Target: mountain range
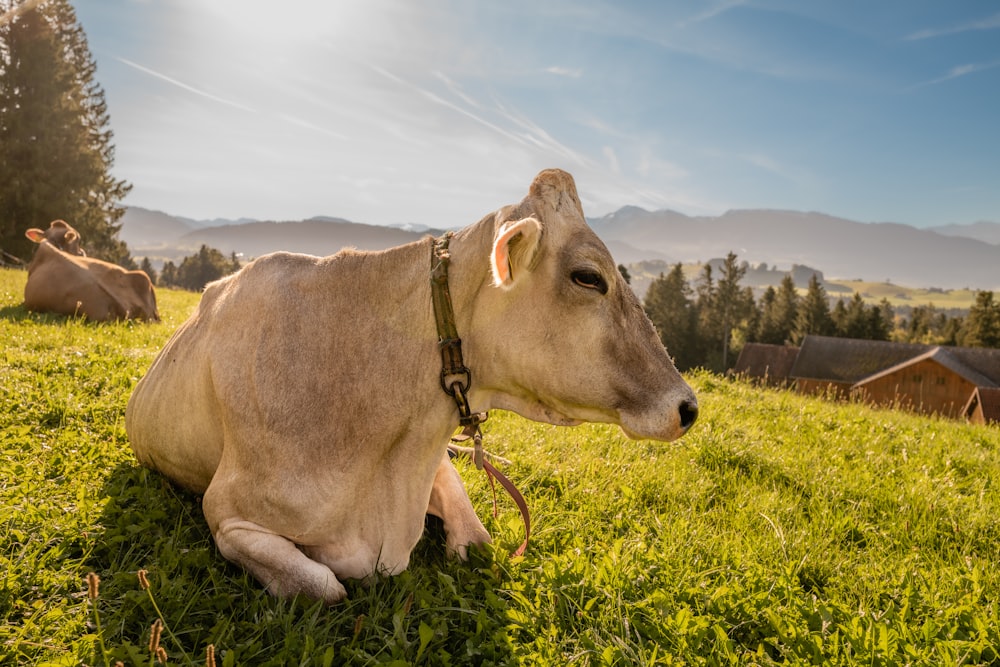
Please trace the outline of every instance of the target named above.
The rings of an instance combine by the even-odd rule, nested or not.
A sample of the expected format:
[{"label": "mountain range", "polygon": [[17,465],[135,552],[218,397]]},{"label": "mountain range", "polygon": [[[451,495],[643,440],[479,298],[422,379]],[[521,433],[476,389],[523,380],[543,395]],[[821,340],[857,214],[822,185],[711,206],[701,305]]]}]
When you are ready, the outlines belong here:
[{"label": "mountain range", "polygon": [[[646,260],[689,263],[704,262],[734,252],[741,261],[790,269],[795,265],[814,267],[830,278],[888,281],[909,287],[1000,290],[1000,223],[986,222],[921,229],[898,223],[861,223],[820,213],[777,210],[733,210],[716,217],[693,217],[669,210],[651,211],[629,206],[602,217],[587,219],[591,226],[608,246],[617,262],[627,265]],[[244,219],[199,221],[137,207],[127,208],[119,237],[128,244],[134,257],[148,256],[156,265],[168,260],[177,262],[204,244],[249,258],[280,250],[327,256],[346,246],[376,251],[443,231],[400,226],[371,225],[323,216],[300,221],[275,222]]]}]

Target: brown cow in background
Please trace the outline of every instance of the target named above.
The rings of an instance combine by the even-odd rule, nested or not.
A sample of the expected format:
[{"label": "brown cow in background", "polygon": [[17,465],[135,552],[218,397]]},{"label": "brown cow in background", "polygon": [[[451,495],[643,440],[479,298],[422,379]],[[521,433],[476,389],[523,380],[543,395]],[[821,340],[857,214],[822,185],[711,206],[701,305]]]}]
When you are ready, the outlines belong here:
[{"label": "brown cow in background", "polygon": [[28,267],[28,277],[25,289],[25,306],[28,310],[84,317],[94,321],[109,321],[123,319],[159,320],[153,285],[145,272],[136,270],[130,271],[111,263],[87,257],[81,247],[79,233],[64,221],[56,219],[45,231],[35,228],[26,231],[26,237],[40,245]]},{"label": "brown cow in background", "polygon": [[56,220],[51,222],[48,229],[43,231],[34,227],[26,231],[25,236],[37,244],[47,241],[59,249],[72,255],[81,256],[87,256],[80,244],[80,237],[78,232],[63,220]]}]

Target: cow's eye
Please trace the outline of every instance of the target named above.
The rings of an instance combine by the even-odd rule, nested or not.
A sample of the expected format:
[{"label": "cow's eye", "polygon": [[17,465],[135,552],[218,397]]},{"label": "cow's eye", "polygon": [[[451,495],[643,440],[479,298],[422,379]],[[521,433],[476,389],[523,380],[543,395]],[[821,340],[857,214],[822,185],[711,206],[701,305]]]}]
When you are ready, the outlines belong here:
[{"label": "cow's eye", "polygon": [[597,290],[602,294],[606,294],[608,290],[608,285],[602,276],[596,272],[588,270],[579,270],[572,272],[571,276],[572,280],[578,285],[585,288]]}]

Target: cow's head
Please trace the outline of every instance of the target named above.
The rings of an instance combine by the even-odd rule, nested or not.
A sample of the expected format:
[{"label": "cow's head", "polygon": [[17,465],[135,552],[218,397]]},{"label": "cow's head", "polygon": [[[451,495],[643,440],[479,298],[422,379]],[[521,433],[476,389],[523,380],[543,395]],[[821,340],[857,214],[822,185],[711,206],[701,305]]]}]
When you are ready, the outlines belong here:
[{"label": "cow's head", "polygon": [[674,366],[638,300],[618,270],[607,248],[587,225],[572,177],[560,170],[546,170],[536,176],[524,201],[494,213],[494,235],[490,261],[493,286],[480,293],[483,302],[475,307],[488,324],[484,349],[499,350],[488,359],[477,359],[473,366],[488,365],[490,381],[495,382],[493,404],[534,419],[560,424],[592,421],[618,423],[629,437],[671,440],[683,435],[697,417],[697,399]]},{"label": "cow's head", "polygon": [[80,237],[77,231],[63,220],[56,220],[51,222],[48,229],[44,231],[37,228],[30,228],[25,233],[26,237],[36,243],[47,241],[58,249],[70,254],[80,256],[87,256],[80,244]]}]

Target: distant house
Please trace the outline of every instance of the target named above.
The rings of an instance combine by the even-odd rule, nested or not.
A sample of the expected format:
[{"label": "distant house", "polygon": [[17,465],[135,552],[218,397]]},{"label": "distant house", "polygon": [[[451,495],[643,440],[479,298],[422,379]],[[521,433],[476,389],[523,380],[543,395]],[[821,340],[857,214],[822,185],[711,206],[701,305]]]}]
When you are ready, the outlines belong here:
[{"label": "distant house", "polygon": [[971,423],[984,424],[1000,423],[1000,388],[977,387],[963,409],[963,414]]},{"label": "distant house", "polygon": [[806,336],[789,374],[801,393],[831,393],[842,397],[851,396],[879,405],[897,406],[925,413],[953,417],[965,416],[976,392],[980,393],[979,406],[987,405],[984,397],[1000,386],[1000,349],[937,346],[815,336]]},{"label": "distant house", "polygon": [[787,386],[790,382],[790,372],[794,364],[799,351],[799,347],[757,343],[746,343],[740,353],[732,372],[737,375],[741,375],[750,379],[772,386]]}]

